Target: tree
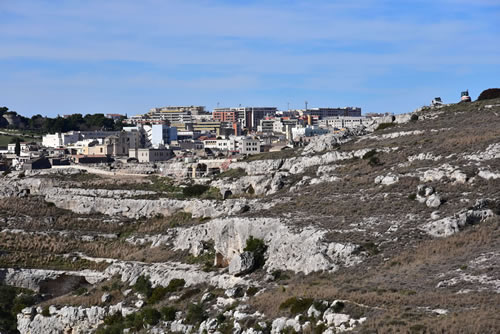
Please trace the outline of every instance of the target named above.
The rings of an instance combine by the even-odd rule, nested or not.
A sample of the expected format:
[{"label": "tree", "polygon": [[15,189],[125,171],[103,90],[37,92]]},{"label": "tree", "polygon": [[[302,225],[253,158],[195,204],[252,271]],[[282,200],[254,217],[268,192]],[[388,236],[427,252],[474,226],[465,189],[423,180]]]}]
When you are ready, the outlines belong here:
[{"label": "tree", "polygon": [[15,153],[18,157],[20,154],[21,150],[20,139],[18,138],[16,138],[15,145]]},{"label": "tree", "polygon": [[500,98],[500,88],[491,88],[486,90],[484,90],[479,96],[477,101],[490,99]]}]

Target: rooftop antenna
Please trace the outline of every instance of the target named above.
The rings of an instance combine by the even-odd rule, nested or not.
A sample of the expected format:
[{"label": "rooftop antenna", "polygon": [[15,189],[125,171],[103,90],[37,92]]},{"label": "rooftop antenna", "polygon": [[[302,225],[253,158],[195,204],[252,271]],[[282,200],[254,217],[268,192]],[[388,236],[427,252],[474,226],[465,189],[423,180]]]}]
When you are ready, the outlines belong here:
[{"label": "rooftop antenna", "polygon": [[219,102],[217,102],[217,108],[219,108]]},{"label": "rooftop antenna", "polygon": [[287,102],[287,110],[290,111],[290,104],[291,103]]},{"label": "rooftop antenna", "polygon": [[305,101],[305,109],[307,112],[308,108],[308,101]]}]

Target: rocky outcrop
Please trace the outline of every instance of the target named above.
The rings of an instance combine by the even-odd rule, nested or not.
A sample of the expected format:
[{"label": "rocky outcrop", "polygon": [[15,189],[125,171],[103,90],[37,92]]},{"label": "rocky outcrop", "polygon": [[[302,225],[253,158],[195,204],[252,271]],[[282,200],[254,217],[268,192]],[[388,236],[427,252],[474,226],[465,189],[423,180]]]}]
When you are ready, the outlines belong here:
[{"label": "rocky outcrop", "polygon": [[500,143],[496,143],[488,146],[485,151],[481,152],[477,152],[472,154],[466,155],[464,155],[464,158],[468,160],[477,161],[485,161],[500,158]]},{"label": "rocky outcrop", "polygon": [[97,283],[109,277],[109,276],[100,272],[88,270],[76,271],[63,271],[39,269],[21,269],[8,268],[4,269],[0,269],[0,282],[5,284],[29,289],[35,291],[40,291],[40,285],[46,282],[54,281],[62,279],[64,277],[83,277],[88,283],[93,284]]},{"label": "rocky outcrop", "polygon": [[354,136],[358,136],[366,134],[366,131],[364,127],[358,127],[360,128],[347,129],[344,131],[337,133],[331,133],[319,136],[313,137],[308,145],[304,149],[302,153],[304,155],[312,154],[321,152],[333,149],[341,144],[351,140]]},{"label": "rocky outcrop", "polygon": [[217,272],[207,272],[200,270],[199,266],[181,263],[172,262],[164,263],[154,263],[150,264],[141,262],[127,261],[117,261],[112,264],[105,270],[105,274],[110,277],[118,274],[122,281],[133,285],[141,275],[149,276],[149,279],[153,287],[158,286],[167,286],[172,279],[184,279],[186,286],[196,285],[197,284],[208,283],[214,286],[226,289],[239,285],[248,285],[247,281],[241,278],[234,277],[233,275],[221,274]]},{"label": "rocky outcrop", "polygon": [[40,333],[54,334],[67,333],[87,333],[94,332],[103,321],[106,316],[113,314],[120,311],[124,316],[135,311],[131,308],[123,307],[121,303],[119,304],[104,308],[96,306],[86,308],[82,307],[65,306],[61,308],[57,308],[52,305],[49,309],[49,315],[42,315],[42,309],[29,307],[24,309],[17,316],[17,328],[21,334]]},{"label": "rocky outcrop", "polygon": [[374,182],[377,184],[386,185],[390,185],[399,182],[399,176],[392,173],[390,173],[386,175],[380,175],[376,177]]},{"label": "rocky outcrop", "polygon": [[[232,169],[241,168],[249,175],[267,175],[267,177],[278,171],[283,172],[288,172],[291,174],[302,174],[307,168],[311,167],[329,165],[338,161],[342,161],[355,158],[361,158],[371,149],[360,149],[362,150],[350,151],[331,151],[321,155],[305,156],[295,157],[286,159],[268,160],[261,160],[249,162],[235,162],[228,167]],[[381,149],[377,149],[377,152],[389,152],[393,150],[389,148],[383,148]]]},{"label": "rocky outcrop", "polygon": [[229,264],[229,274],[237,276],[239,275],[243,275],[250,272],[254,268],[255,264],[255,258],[253,253],[245,251],[233,257]]},{"label": "rocky outcrop", "polygon": [[449,164],[444,164],[438,167],[426,170],[420,177],[421,182],[425,182],[440,181],[446,178],[452,181],[459,183],[465,183],[468,179],[467,175],[463,172],[457,167],[452,166]]},{"label": "rocky outcrop", "polygon": [[457,233],[468,225],[472,225],[480,223],[489,218],[494,216],[495,214],[491,209],[487,208],[489,201],[485,200],[481,201],[478,201],[474,207],[470,209],[461,211],[453,216],[429,222],[421,226],[421,229],[430,235],[436,237],[446,237]]},{"label": "rocky outcrop", "polygon": [[268,272],[277,269],[308,273],[324,270],[329,271],[334,271],[340,266],[349,266],[362,262],[362,255],[358,254],[360,248],[353,244],[329,243],[322,240],[327,231],[309,227],[297,232],[286,225],[284,220],[272,218],[225,218],[213,220],[205,224],[183,229],[178,229],[174,244],[176,249],[195,251],[200,243],[213,240],[216,253],[216,264],[221,265],[228,265],[234,257],[242,253],[250,236],[263,240],[268,247],[266,265]]}]

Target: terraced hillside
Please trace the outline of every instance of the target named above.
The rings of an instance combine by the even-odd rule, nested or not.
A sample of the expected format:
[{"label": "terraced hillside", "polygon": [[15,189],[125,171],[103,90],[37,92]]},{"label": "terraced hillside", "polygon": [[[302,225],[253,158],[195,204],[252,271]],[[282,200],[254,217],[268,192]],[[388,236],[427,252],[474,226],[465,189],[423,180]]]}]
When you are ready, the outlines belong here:
[{"label": "terraced hillside", "polygon": [[358,333],[495,333],[500,331],[500,195],[500,100],[451,105],[380,120],[363,130],[341,135],[319,136],[305,148],[264,155],[232,164],[228,172],[198,185],[176,182],[163,177],[96,175],[73,169],[57,169],[41,172],[11,173],[0,177],[0,279],[4,285],[0,289],[0,331],[28,333],[119,333],[124,331],[148,333],[334,333],[348,330]]}]

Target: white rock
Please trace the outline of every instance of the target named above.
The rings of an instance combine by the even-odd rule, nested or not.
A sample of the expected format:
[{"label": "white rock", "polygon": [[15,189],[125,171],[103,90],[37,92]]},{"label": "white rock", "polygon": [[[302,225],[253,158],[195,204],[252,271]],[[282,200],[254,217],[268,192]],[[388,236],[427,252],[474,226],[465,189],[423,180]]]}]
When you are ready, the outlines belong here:
[{"label": "white rock", "polygon": [[376,184],[389,185],[396,183],[399,181],[399,176],[391,173],[390,174],[384,175],[380,175],[375,178],[375,182]]},{"label": "white rock", "polygon": [[111,301],[112,296],[108,293],[104,293],[101,297],[101,302],[103,303],[107,303]]},{"label": "white rock", "polygon": [[429,196],[426,201],[426,206],[432,208],[436,208],[440,206],[442,201],[441,197],[437,194],[433,194]]},{"label": "white rock", "polygon": [[348,314],[338,313],[336,313],[330,309],[324,312],[323,319],[328,325],[335,325],[333,326],[338,327],[342,324],[349,323],[350,317]]},{"label": "white rock", "polygon": [[270,272],[277,269],[308,273],[323,270],[331,271],[337,269],[339,265],[349,266],[362,262],[363,256],[357,253],[358,246],[351,244],[329,243],[324,241],[324,236],[328,231],[311,227],[307,227],[301,230],[294,231],[285,224],[286,220],[274,218],[238,218],[215,219],[203,224],[187,228],[177,229],[177,236],[174,242],[175,249],[191,249],[192,245],[197,242],[213,240],[219,264],[229,263],[235,255],[240,254],[246,246],[246,240],[251,236],[262,240],[268,245],[266,264],[266,269]]}]

